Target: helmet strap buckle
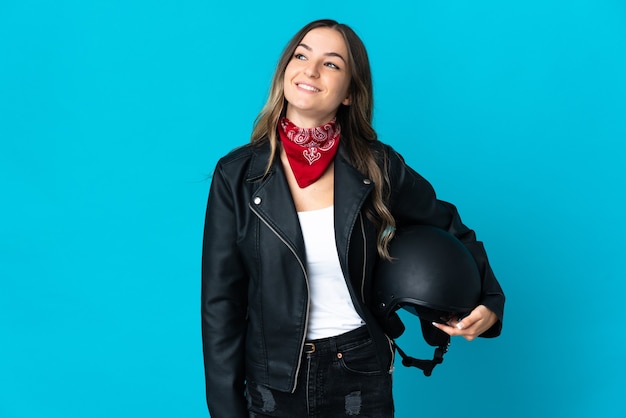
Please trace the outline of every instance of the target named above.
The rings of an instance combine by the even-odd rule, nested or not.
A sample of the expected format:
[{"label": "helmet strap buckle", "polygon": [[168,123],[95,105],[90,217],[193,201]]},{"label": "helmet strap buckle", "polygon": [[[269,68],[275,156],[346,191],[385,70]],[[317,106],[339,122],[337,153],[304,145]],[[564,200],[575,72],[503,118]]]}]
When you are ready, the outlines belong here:
[{"label": "helmet strap buckle", "polygon": [[422,370],[425,376],[431,376],[433,370],[436,365],[443,363],[443,355],[448,351],[448,347],[449,343],[445,345],[438,346],[435,350],[434,355],[432,360],[425,360],[417,359],[413,357],[407,355],[398,345],[394,343],[395,347],[402,358],[402,362],[403,366],[408,367],[414,367],[418,368]]}]

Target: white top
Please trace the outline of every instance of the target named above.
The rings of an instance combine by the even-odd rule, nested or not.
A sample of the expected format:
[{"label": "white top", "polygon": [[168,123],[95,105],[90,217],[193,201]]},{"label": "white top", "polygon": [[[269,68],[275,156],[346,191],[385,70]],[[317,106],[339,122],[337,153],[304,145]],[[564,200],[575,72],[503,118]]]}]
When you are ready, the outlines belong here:
[{"label": "white top", "polygon": [[306,250],[307,263],[306,267],[309,279],[310,299],[310,306],[307,339],[311,340],[338,335],[360,327],[364,322],[354,308],[340,265],[335,241],[334,224],[334,208],[331,206],[323,209],[302,212],[298,212]]}]

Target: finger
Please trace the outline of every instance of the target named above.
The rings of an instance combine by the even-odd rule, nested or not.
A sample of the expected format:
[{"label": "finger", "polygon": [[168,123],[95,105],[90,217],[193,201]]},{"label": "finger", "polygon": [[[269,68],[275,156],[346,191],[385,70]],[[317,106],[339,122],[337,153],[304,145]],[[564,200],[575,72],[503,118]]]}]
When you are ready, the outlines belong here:
[{"label": "finger", "polygon": [[459,321],[455,324],[455,327],[460,330],[463,330],[468,328],[472,326],[475,322],[475,319],[471,316],[473,315],[468,315],[468,316]]},{"label": "finger", "polygon": [[448,326],[453,327],[457,327],[457,325],[459,322],[459,318],[457,317],[452,317],[454,318],[450,318],[439,323],[444,323]]},{"label": "finger", "polygon": [[456,326],[452,326],[444,324],[438,323],[433,322],[432,325],[446,333],[451,336],[460,336],[468,341],[472,341],[476,338],[478,334],[476,330],[480,322],[475,323],[470,326],[466,328],[461,329]]},{"label": "finger", "polygon": [[469,315],[460,320],[457,326],[460,329],[466,329],[478,322],[484,317],[483,306],[479,304],[479,306],[472,310]]},{"label": "finger", "polygon": [[432,321],[432,325],[437,328],[451,336],[460,335],[461,335],[461,330],[456,327],[457,326],[452,326],[444,324],[433,322]]}]

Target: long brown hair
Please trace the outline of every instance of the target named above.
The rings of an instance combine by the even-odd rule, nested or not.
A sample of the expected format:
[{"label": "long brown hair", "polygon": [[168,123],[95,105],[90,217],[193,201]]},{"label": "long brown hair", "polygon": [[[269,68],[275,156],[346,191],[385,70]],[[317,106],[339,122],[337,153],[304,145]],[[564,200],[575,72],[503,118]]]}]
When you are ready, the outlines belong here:
[{"label": "long brown hair", "polygon": [[268,165],[269,169],[276,154],[278,145],[277,130],[278,123],[286,108],[284,93],[284,76],[286,68],[293,56],[295,50],[309,31],[321,27],[334,29],[342,35],[346,44],[351,72],[349,91],[351,102],[349,106],[340,105],[336,117],[342,131],[342,140],[346,144],[350,154],[352,163],[358,171],[372,180],[375,186],[371,201],[373,210],[366,211],[367,216],[378,225],[377,249],[381,257],[389,259],[388,244],[392,237],[395,221],[386,204],[389,185],[386,164],[387,158],[383,155],[381,160],[383,167],[379,165],[370,144],[378,139],[372,124],[373,112],[373,89],[371,72],[367,52],[362,41],[350,27],[332,20],[323,19],[311,22],[298,31],[285,47],[280,57],[272,80],[268,99],[255,121],[251,138],[251,143],[270,142],[271,155]]}]

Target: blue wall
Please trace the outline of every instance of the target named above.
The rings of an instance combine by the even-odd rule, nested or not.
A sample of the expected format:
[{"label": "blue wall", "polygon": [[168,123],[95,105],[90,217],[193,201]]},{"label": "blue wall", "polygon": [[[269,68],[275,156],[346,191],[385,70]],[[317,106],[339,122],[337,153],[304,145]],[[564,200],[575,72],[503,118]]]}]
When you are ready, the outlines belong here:
[{"label": "blue wall", "polygon": [[[0,414],[6,418],[143,417],[205,417],[199,317],[199,256],[208,177],[220,155],[247,141],[253,120],[264,101],[276,59],[289,37],[307,21],[328,16],[352,25],[367,43],[375,77],[376,125],[381,139],[395,146],[413,166],[433,183],[441,198],[456,203],[466,223],[478,231],[508,297],[504,334],[499,339],[470,342],[455,339],[446,359],[430,378],[398,366],[395,378],[397,417],[445,415],[471,417],[625,417],[626,334],[623,323],[626,224],[621,210],[626,196],[626,3],[622,0],[436,1],[338,1],[216,4],[212,1],[18,1],[0,3]],[[403,337],[404,349],[420,357],[432,354],[414,325],[414,335]]]}]

